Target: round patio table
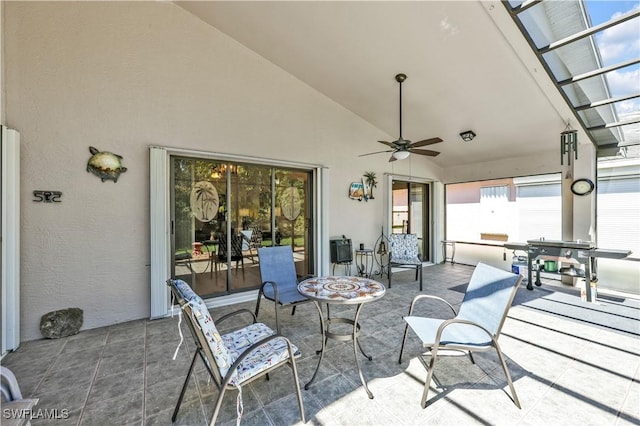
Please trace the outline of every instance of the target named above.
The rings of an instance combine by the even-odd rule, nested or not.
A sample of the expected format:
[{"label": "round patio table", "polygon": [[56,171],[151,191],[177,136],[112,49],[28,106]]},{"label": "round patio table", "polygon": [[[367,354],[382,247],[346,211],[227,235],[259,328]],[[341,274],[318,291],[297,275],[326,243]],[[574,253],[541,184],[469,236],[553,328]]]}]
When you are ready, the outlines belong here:
[{"label": "round patio table", "polygon": [[[384,285],[374,280],[362,277],[344,276],[321,276],[307,279],[298,284],[298,292],[314,302],[320,317],[322,336],[322,347],[319,352],[320,356],[316,369],[312,378],[305,386],[305,391],[312,384],[318,373],[323,358],[327,338],[342,341],[353,340],[354,357],[361,381],[370,399],[374,397],[368,387],[360,367],[358,356],[358,349],[370,362],[373,358],[365,353],[358,340],[361,327],[358,320],[363,304],[380,299],[384,295],[386,290]],[[350,304],[358,305],[353,319],[337,317],[331,318],[329,308],[331,304],[341,305]],[[353,326],[351,333],[332,333],[328,327],[333,323],[345,323]],[[320,306],[321,302],[327,304],[327,318],[325,319]]]}]

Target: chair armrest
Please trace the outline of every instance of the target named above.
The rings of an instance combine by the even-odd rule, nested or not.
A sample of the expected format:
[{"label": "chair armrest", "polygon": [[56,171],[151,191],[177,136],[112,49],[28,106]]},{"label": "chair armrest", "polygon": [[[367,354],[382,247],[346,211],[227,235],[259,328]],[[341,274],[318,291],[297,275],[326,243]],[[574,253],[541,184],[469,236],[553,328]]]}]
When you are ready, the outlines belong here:
[{"label": "chair armrest", "polygon": [[424,294],[422,294],[414,297],[412,301],[408,315],[411,316],[413,313],[414,308],[417,302],[422,299],[431,299],[443,302],[450,307],[455,317],[457,314],[457,312],[453,306],[443,298],[436,296]]},{"label": "chair armrest", "polygon": [[273,288],[274,292],[274,298],[276,302],[279,301],[279,291],[277,283],[273,281],[266,281],[262,283],[261,288],[262,293],[264,293],[264,290],[265,286],[269,285]]},{"label": "chair armrest", "polygon": [[243,352],[235,361],[228,371],[221,386],[221,389],[228,385],[234,373],[245,358],[251,354],[255,350],[272,340],[279,339],[283,339],[286,341],[289,353],[289,357],[292,361],[294,359],[294,355],[292,345],[289,339],[279,334],[273,334],[262,339],[252,345]]},{"label": "chair armrest", "polygon": [[454,319],[447,320],[440,324],[436,333],[434,344],[436,346],[440,345],[441,336],[445,328],[450,325],[455,324],[463,324],[473,326],[478,328],[484,331],[491,339],[491,340],[495,342],[495,336],[489,332],[486,328],[474,322],[467,320],[456,318],[452,318]]},{"label": "chair armrest", "polygon": [[239,314],[246,313],[250,314],[253,320],[252,324],[253,323],[257,323],[257,319],[255,315],[252,311],[243,308],[225,315],[215,321],[216,324],[219,324],[225,320]]}]

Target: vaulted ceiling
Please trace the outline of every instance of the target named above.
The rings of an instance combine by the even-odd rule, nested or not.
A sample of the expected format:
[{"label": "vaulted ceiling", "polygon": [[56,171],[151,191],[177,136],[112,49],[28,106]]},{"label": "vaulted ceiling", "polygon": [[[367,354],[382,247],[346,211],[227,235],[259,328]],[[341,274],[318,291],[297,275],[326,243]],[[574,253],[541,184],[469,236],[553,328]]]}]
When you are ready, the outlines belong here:
[{"label": "vaulted ceiling", "polygon": [[[398,137],[398,85],[393,76],[404,72],[408,77],[403,86],[403,137],[415,141],[438,136],[445,142],[428,147],[442,152],[432,160],[442,167],[500,159],[534,155],[542,151],[558,149],[559,134],[572,114],[501,3],[473,1],[349,2],[272,2],[182,1],[175,3],[380,129],[390,141]],[[373,140],[363,143],[363,152],[383,150],[384,146]],[[478,136],[471,142],[464,142],[458,134],[465,130],[473,130]]]}]

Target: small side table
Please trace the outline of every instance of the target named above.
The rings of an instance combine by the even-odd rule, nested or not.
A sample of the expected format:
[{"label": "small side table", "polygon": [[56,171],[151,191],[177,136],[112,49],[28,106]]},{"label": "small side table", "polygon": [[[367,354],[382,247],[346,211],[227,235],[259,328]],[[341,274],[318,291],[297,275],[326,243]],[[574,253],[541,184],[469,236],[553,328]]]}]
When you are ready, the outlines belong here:
[{"label": "small side table", "polygon": [[[450,261],[452,265],[453,264],[455,263],[455,243],[457,243],[453,240],[443,240],[442,242],[443,256],[443,263],[446,263],[446,261]],[[447,257],[447,250],[448,246],[451,250],[451,255]]]},{"label": "small side table", "polygon": [[336,266],[343,266],[344,268],[344,275],[346,276],[350,276],[351,274],[351,268],[352,262],[350,261],[345,261],[343,262],[339,262],[333,263],[332,274],[333,275],[335,275],[335,272]]},{"label": "small side table", "polygon": [[[371,362],[373,357],[365,353],[358,338],[360,334],[361,326],[358,321],[363,305],[379,299],[385,295],[386,289],[382,283],[367,278],[343,276],[325,276],[306,279],[298,284],[298,293],[312,300],[318,312],[321,326],[321,350],[317,352],[320,356],[313,376],[305,386],[306,391],[316,378],[326,351],[326,343],[329,338],[340,341],[353,341],[353,351],[357,370],[364,388],[369,398],[373,399],[373,395],[369,389],[361,368],[358,353],[359,352]],[[353,319],[341,317],[331,317],[329,311],[329,305],[356,305],[355,315]],[[352,331],[349,333],[330,331],[330,324],[347,324],[352,326]],[[327,303],[327,316],[325,319],[320,304]]]},{"label": "small side table", "polygon": [[356,266],[360,277],[371,278],[374,260],[373,257],[374,253],[373,249],[355,249]]}]

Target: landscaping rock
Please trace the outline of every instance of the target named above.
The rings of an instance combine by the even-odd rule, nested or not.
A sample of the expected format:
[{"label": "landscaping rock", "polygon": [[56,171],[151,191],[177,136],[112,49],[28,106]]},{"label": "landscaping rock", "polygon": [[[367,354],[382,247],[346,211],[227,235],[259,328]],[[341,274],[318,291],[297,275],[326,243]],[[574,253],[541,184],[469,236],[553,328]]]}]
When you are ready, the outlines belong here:
[{"label": "landscaping rock", "polygon": [[47,338],[54,339],[70,336],[78,333],[83,323],[83,313],[82,309],[76,308],[68,308],[47,313],[41,317],[40,326],[40,330],[43,336]]}]

